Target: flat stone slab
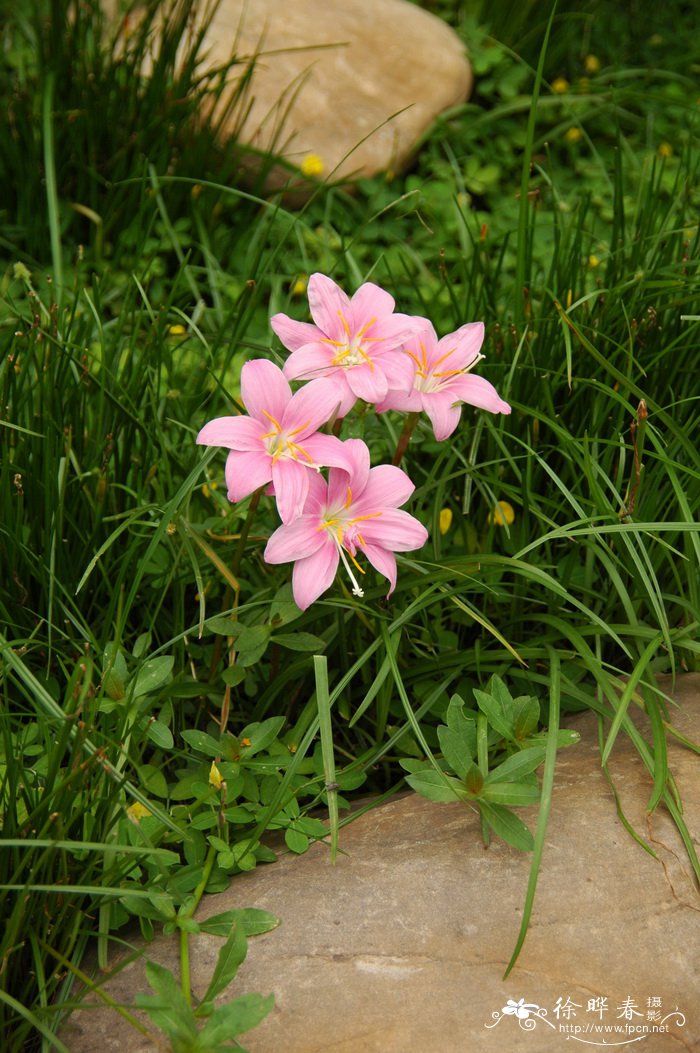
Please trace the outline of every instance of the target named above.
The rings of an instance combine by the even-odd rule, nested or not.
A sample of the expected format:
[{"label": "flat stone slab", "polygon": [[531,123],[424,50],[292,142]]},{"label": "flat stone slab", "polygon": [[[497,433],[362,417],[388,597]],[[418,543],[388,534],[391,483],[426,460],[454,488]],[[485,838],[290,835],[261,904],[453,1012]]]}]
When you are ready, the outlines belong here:
[{"label": "flat stone slab", "polygon": [[[460,38],[443,20],[405,0],[221,0],[207,31],[202,53],[201,72],[226,65],[233,52],[244,64],[231,68],[225,99],[231,96],[249,58],[256,56],[253,74],[241,102],[222,123],[222,137],[234,134],[245,145],[281,156],[299,169],[307,160],[310,174],[340,182],[404,167],[421,137],[442,111],[465,100],[472,89],[472,72]],[[269,174],[268,185],[274,188],[289,184],[290,172],[278,168]],[[114,10],[118,0],[103,0],[106,10]]]},{"label": "flat stone slab", "polygon": [[[476,816],[460,803],[439,805],[409,794],[362,816],[340,831],[343,854],[332,867],[326,846],[316,843],[304,857],[286,855],[275,864],[235,878],[230,890],[202,902],[201,918],[236,906],[265,908],[283,919],[280,928],[250,940],[248,957],[231,989],[231,997],[249,990],[275,994],[275,1008],[266,1020],[241,1040],[250,1053],[441,1053],[561,1052],[567,1042],[669,1053],[700,1048],[700,898],[682,842],[667,811],[645,812],[652,783],[632,746],[620,735],[609,764],[626,816],[657,854],[656,860],[633,841],[617,817],[612,794],[600,767],[595,720],[588,714],[574,722],[583,740],[559,754],[552,809],[533,916],[523,951],[507,981],[502,978],[517,937],[529,871],[529,857],[496,840],[484,849]],[[113,1012],[99,1007],[74,1012],[62,1036],[73,1053],[155,1053],[156,1047],[118,1022]],[[697,754],[671,740],[668,761],[683,801],[685,818],[696,846],[700,832],[700,761]],[[664,687],[681,705],[670,707],[670,722],[689,739],[700,740],[700,675],[689,674]],[[220,940],[202,935],[194,942],[193,989],[202,992],[212,972]],[[112,996],[130,1005],[136,991],[146,989],[141,962],[134,962],[105,986]],[[176,969],[176,941],[159,938],[146,950],[149,956]],[[535,812],[521,812],[533,828]]]}]

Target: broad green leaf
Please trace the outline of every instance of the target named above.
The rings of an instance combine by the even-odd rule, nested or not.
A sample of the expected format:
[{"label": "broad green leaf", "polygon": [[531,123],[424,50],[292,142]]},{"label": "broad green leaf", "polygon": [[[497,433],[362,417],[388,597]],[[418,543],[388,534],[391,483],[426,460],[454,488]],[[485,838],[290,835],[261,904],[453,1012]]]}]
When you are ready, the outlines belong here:
[{"label": "broad green leaf", "polygon": [[310,842],[308,837],[302,832],[289,826],[285,831],[285,842],[288,848],[293,852],[297,854],[302,854],[307,851]]},{"label": "broad green leaf", "polygon": [[[242,1034],[257,1026],[269,1013],[274,1005],[274,995],[263,996],[259,994],[252,993],[243,995],[231,1002],[216,1008],[201,1031],[195,1050],[229,1049],[228,1040],[233,1036]],[[228,1043],[224,1047],[216,1045],[219,1043]]]},{"label": "broad green leaf", "polygon": [[145,967],[146,977],[155,994],[137,993],[134,1000],[135,1007],[145,1010],[155,1025],[167,1034],[174,1046],[178,1043],[184,1044],[196,1038],[198,1030],[192,1009],[187,1003],[180,987],[174,976],[168,970],[154,962],[147,961]]},{"label": "broad green leaf", "polygon": [[278,590],[272,602],[270,610],[270,625],[273,630],[283,625],[288,624],[296,620],[301,616],[302,612],[297,606],[293,599],[291,583],[287,583]]},{"label": "broad green leaf", "polygon": [[137,768],[139,782],[144,791],[157,797],[164,798],[168,796],[168,786],[164,775],[160,768],[149,764],[142,765]]},{"label": "broad green leaf", "polygon": [[486,779],[487,785],[497,781],[516,780],[536,770],[544,760],[546,746],[544,744],[526,748],[512,755],[490,771]]},{"label": "broad green leaf", "polygon": [[534,846],[534,841],[532,835],[527,827],[517,815],[502,805],[480,801],[479,806],[481,813],[495,833],[505,841],[521,851],[531,851]]},{"label": "broad green leaf", "polygon": [[416,792],[430,800],[438,802],[451,802],[468,799],[469,795],[462,783],[453,777],[442,775],[432,768],[429,770],[405,776],[406,781]]},{"label": "broad green leaf", "polygon": [[310,633],[304,632],[275,634],[270,637],[271,641],[285,648],[296,651],[320,653],[324,651],[327,645],[323,639]]},{"label": "broad green leaf", "polygon": [[174,663],[174,658],[171,654],[148,659],[139,669],[136,675],[133,697],[138,698],[156,691],[165,684],[170,677]]},{"label": "broad green leaf", "polygon": [[[488,691],[482,691],[474,688],[474,695],[480,710],[485,715],[490,726],[502,737],[511,740],[515,737],[512,720],[512,700],[509,695],[506,703],[500,691],[498,697]],[[499,679],[492,676],[490,684]]]},{"label": "broad green leaf", "polygon": [[241,753],[242,758],[249,757],[265,748],[275,739],[285,723],[285,716],[268,718],[264,721],[251,724],[245,727],[241,733],[239,741],[243,744],[243,740],[250,739],[250,745],[242,746]]},{"label": "broad green leaf", "polygon": [[532,696],[519,696],[513,700],[513,713],[512,720],[515,738],[521,740],[536,731],[539,722],[540,712],[540,705],[538,699]]},{"label": "broad green leaf", "polygon": [[473,721],[473,734],[463,734],[451,727],[439,726],[437,730],[439,744],[445,760],[459,778],[464,779],[473,762],[473,757],[476,751],[476,728]]},{"label": "broad green leaf", "polygon": [[103,658],[103,669],[105,673],[103,681],[103,689],[110,699],[117,701],[125,697],[129,677],[127,665],[124,655],[115,642],[111,642],[106,645]]},{"label": "broad green leaf", "polygon": [[181,736],[190,747],[210,757],[216,758],[222,756],[222,743],[206,733],[195,730],[186,730],[181,733]]},{"label": "broad green leaf", "polygon": [[538,803],[540,798],[540,788],[536,781],[532,782],[505,782],[485,783],[479,798],[480,801],[487,800],[492,803],[514,806],[525,806]]},{"label": "broad green leaf", "polygon": [[257,908],[243,908],[228,911],[211,917],[200,923],[201,930],[210,934],[226,937],[230,936],[234,925],[239,925],[246,936],[253,936],[270,931],[280,925],[280,919],[268,911]]},{"label": "broad green leaf", "polygon": [[174,741],[172,733],[168,727],[161,720],[155,720],[148,723],[147,728],[147,738],[161,749],[170,749],[174,746]]}]

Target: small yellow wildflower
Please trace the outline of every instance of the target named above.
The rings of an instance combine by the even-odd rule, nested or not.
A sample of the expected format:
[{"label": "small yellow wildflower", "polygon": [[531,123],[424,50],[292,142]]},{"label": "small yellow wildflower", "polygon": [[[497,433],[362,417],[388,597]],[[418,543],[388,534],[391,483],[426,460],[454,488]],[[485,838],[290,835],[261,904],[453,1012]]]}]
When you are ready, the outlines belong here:
[{"label": "small yellow wildflower", "polygon": [[599,72],[601,65],[600,61],[597,56],[590,54],[585,57],[584,66],[587,73],[592,74]]},{"label": "small yellow wildflower", "polygon": [[224,781],[220,771],[215,762],[212,762],[209,774],[209,785],[218,791],[222,788]]},{"label": "small yellow wildflower", "polygon": [[567,142],[573,144],[579,142],[583,138],[583,134],[580,128],[573,126],[567,130],[564,137]]},{"label": "small yellow wildflower", "polygon": [[204,497],[208,499],[212,497],[212,492],[218,489],[218,482],[212,480],[211,482],[203,484],[201,488],[201,492]]},{"label": "small yellow wildflower", "polygon": [[141,819],[152,814],[146,806],[139,802],[136,801],[125,810],[130,821],[138,825]]},{"label": "small yellow wildflower", "polygon": [[201,194],[203,189],[202,184],[196,182],[191,189],[191,197],[196,200]]},{"label": "small yellow wildflower", "polygon": [[497,526],[511,525],[514,521],[515,517],[515,512],[513,507],[508,501],[500,500],[489,515],[489,522]]},{"label": "small yellow wildflower", "polygon": [[659,144],[657,152],[660,158],[670,158],[673,154],[673,148],[669,143],[664,141]]},{"label": "small yellow wildflower", "polygon": [[171,336],[180,336],[185,335],[186,329],[184,325],[180,324],[174,324],[170,326],[168,331]]},{"label": "small yellow wildflower", "polygon": [[597,268],[600,264],[600,260],[595,254],[591,254],[588,258],[588,266],[591,268]]},{"label": "small yellow wildflower", "polygon": [[288,750],[291,754],[295,754],[297,751],[298,747],[296,743],[291,743],[287,746]]},{"label": "small yellow wildflower", "polygon": [[243,747],[249,747],[253,744],[252,743],[250,738],[246,737],[242,738],[240,743],[242,748]]},{"label": "small yellow wildflower", "polygon": [[563,77],[558,77],[552,82],[551,87],[552,91],[556,94],[564,94],[568,92],[570,86],[568,80]]},{"label": "small yellow wildflower", "polygon": [[325,167],[323,160],[316,154],[310,153],[301,161],[300,169],[303,175],[307,177],[319,177],[323,174]]},{"label": "small yellow wildflower", "polygon": [[441,509],[439,516],[439,529],[441,534],[444,535],[449,531],[453,518],[453,513],[451,509],[447,507]]},{"label": "small yellow wildflower", "polygon": [[292,296],[302,296],[307,292],[308,278],[304,275],[300,275],[295,281],[292,287]]}]

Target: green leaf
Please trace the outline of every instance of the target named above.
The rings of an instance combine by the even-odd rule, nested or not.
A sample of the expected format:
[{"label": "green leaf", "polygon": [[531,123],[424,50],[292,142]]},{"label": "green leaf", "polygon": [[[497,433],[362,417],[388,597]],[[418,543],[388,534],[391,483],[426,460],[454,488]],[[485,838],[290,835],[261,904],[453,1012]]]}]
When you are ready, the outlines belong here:
[{"label": "green leaf", "polygon": [[157,797],[164,798],[168,796],[168,785],[164,775],[160,768],[155,767],[154,765],[147,764],[142,765],[137,768],[139,782],[144,791]]},{"label": "green leaf", "polygon": [[521,851],[531,851],[534,846],[534,841],[532,835],[527,827],[517,815],[504,806],[480,801],[479,806],[481,813],[495,833],[505,841]]},{"label": "green leaf", "polygon": [[320,653],[326,649],[326,642],[321,638],[310,633],[304,632],[293,633],[275,634],[270,637],[271,641],[285,648],[296,651]]},{"label": "green leaf", "polygon": [[544,744],[526,748],[512,755],[490,771],[486,779],[487,785],[493,782],[518,779],[536,770],[544,759],[546,748]]},{"label": "green leaf", "polygon": [[285,831],[285,842],[288,848],[293,852],[297,854],[302,854],[307,851],[310,842],[308,837],[300,831],[289,826]]},{"label": "green leaf", "polygon": [[239,741],[250,739],[250,745],[241,748],[241,759],[249,757],[267,747],[275,739],[285,723],[285,716],[271,717],[262,722],[253,723],[245,727],[240,734]]},{"label": "green leaf", "polygon": [[106,645],[103,657],[103,669],[105,673],[103,681],[103,688],[106,694],[113,700],[118,701],[125,697],[127,684],[129,679],[127,664],[124,655],[115,642],[111,642]]},{"label": "green leaf", "polygon": [[532,696],[519,696],[513,700],[513,707],[512,722],[516,740],[521,740],[536,731],[539,722],[540,712],[540,705],[538,699]]},{"label": "green leaf", "polygon": [[247,953],[247,940],[242,926],[235,922],[232,932],[227,938],[219,954],[214,972],[201,1001],[208,1001],[213,999],[230,985]]},{"label": "green leaf", "polygon": [[156,692],[170,677],[174,663],[174,656],[159,656],[148,660],[141,666],[136,675],[133,697],[137,698]]},{"label": "green leaf", "polygon": [[297,620],[301,616],[302,612],[294,602],[291,584],[287,583],[278,590],[272,602],[270,610],[270,627],[274,629]]},{"label": "green leaf", "polygon": [[241,996],[233,1001],[215,1009],[200,1034],[196,1049],[211,1050],[219,1043],[227,1043],[225,1047],[217,1047],[229,1049],[228,1040],[233,1036],[242,1034],[257,1026],[269,1013],[274,1005],[274,995],[263,996],[259,994],[252,993]]},{"label": "green leaf", "polygon": [[462,783],[453,777],[440,774],[432,768],[422,772],[405,776],[406,781],[416,792],[430,800],[438,802],[451,802],[468,799],[469,795]]},{"label": "green leaf", "polygon": [[489,784],[487,779],[479,797],[480,801],[487,800],[492,803],[515,806],[525,806],[538,803],[540,798],[540,788],[536,780],[529,782],[522,781],[518,782],[496,782]]},{"label": "green leaf", "polygon": [[154,962],[147,961],[145,967],[146,977],[155,994],[137,993],[134,1000],[135,1007],[145,1010],[155,1025],[167,1034],[174,1046],[178,1042],[185,1046],[187,1042],[196,1038],[198,1030],[192,1009],[187,1003],[180,987],[174,976],[168,970]]},{"label": "green leaf", "polygon": [[277,927],[280,923],[280,919],[268,911],[257,908],[242,908],[228,911],[211,917],[200,923],[201,931],[214,935],[226,937],[230,936],[233,925],[239,925],[247,937],[265,933]]},{"label": "green leaf", "polygon": [[486,717],[490,726],[504,738],[511,740],[514,738],[512,699],[507,689],[499,677],[493,676],[490,680],[486,691],[474,689],[474,695],[480,710]]},{"label": "green leaf", "polygon": [[174,746],[174,741],[172,733],[168,727],[161,720],[155,720],[148,723],[147,728],[147,736],[150,741],[160,748],[166,749],[170,749]]},{"label": "green leaf", "polygon": [[206,733],[195,730],[188,730],[181,732],[181,736],[190,747],[210,757],[217,758],[221,756],[222,752],[222,743]]},{"label": "green leaf", "polygon": [[437,732],[439,744],[445,760],[459,778],[464,779],[473,762],[472,745],[476,746],[476,729],[474,724],[474,735],[465,736],[452,728],[444,726],[439,726]]}]

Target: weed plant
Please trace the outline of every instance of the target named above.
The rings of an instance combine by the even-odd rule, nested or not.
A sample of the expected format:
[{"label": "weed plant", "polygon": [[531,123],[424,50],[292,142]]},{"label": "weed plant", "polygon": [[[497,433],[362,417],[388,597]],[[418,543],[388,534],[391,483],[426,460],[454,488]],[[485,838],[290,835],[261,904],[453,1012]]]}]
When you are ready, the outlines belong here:
[{"label": "weed plant", "polygon": [[[628,59],[638,27],[601,3],[574,44],[556,21],[536,76],[543,43],[498,42],[455,4],[439,7],[468,41],[478,82],[474,98],[439,121],[407,175],[361,181],[354,194],[321,185],[297,211],[242,184],[236,143],[223,149],[214,122],[193,122],[195,105],[222,81],[199,73],[196,36],[188,62],[175,61],[191,8],[177,4],[151,78],[138,74],[156,7],[126,45],[92,5],[54,1],[8,17],[0,80],[9,126],[0,143],[2,273],[0,277],[0,618],[2,622],[0,1030],[8,1050],[64,1048],[54,1034],[72,1002],[85,948],[94,937],[102,965],[111,939],[127,942],[135,918],[147,939],[159,928],[195,937],[194,905],[239,872],[275,858],[265,833],[277,829],[296,853],[328,833],[314,809],[329,807],[334,844],[353,790],[383,798],[408,781],[424,790],[446,766],[464,780],[471,770],[459,752],[471,750],[484,783],[504,763],[531,787],[529,761],[545,758],[543,802],[551,787],[560,716],[586,709],[598,714],[604,766],[618,733],[630,734],[650,775],[650,807],[666,806],[677,821],[697,876],[700,869],[665,759],[674,710],[655,677],[697,668],[699,474],[695,438],[699,417],[695,362],[700,348],[697,95],[691,76],[695,43],[663,25],[641,41],[642,61],[622,67],[609,49],[614,38]],[[410,507],[432,536],[424,551],[402,558],[396,593],[371,578],[361,601],[338,585],[302,615],[293,602],[285,571],[265,565],[261,550],[275,525],[266,503],[231,506],[224,495],[223,458],[193,441],[205,420],[233,411],[242,363],[253,356],[285,361],[267,322],[278,310],[305,320],[304,278],[314,270],[329,274],[349,291],[370,279],[390,290],[402,312],[430,316],[441,334],[477,318],[487,325],[485,374],[514,408],[507,420],[465,410],[459,432],[442,445],[419,423],[404,462],[417,488]],[[476,782],[470,792],[485,827],[534,852],[534,875],[544,839],[485,806]],[[399,415],[367,416],[360,427],[377,460],[391,460],[401,427]],[[644,708],[651,730],[641,733],[628,713]],[[529,789],[503,807],[533,800]]]}]

